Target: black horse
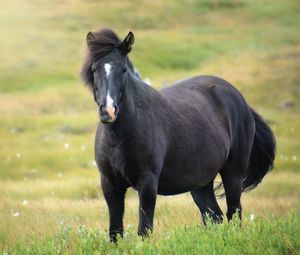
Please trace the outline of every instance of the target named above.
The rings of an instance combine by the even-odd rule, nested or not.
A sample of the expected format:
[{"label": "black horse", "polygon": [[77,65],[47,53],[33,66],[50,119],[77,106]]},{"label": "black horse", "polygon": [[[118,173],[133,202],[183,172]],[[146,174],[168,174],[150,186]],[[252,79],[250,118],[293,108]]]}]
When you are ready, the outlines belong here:
[{"label": "black horse", "polygon": [[224,217],[217,203],[213,186],[215,177],[219,172],[224,187],[228,209],[227,214],[228,221],[237,211],[241,219],[242,208],[240,201],[241,193],[257,186],[272,167],[275,155],[275,137],[266,123],[245,101],[242,95],[230,84],[224,80],[213,76],[198,76],[180,81],[171,86],[158,91],[144,83],[137,75],[127,55],[131,50],[135,37],[131,31],[122,42],[112,30],[104,29],[87,35],[88,54],[82,69],[82,77],[86,84],[93,90],[94,98],[99,107],[100,120],[95,139],[95,155],[97,164],[101,174],[101,186],[108,206],[110,217],[110,226],[109,231],[111,240],[115,241],[117,234],[123,235],[124,198],[127,188],[131,187],[138,191],[139,199],[139,219],[138,234],[144,236],[153,229],[153,218],[157,194],[168,195],[190,192],[201,212],[204,224],[207,216],[220,223]]}]

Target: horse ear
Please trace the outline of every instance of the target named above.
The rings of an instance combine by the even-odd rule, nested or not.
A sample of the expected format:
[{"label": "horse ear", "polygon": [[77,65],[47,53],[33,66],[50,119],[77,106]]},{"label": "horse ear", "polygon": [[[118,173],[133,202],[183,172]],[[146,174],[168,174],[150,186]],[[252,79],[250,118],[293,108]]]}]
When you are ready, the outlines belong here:
[{"label": "horse ear", "polygon": [[121,43],[119,47],[124,55],[126,55],[131,51],[132,47],[132,46],[134,43],[134,34],[130,31],[126,37]]},{"label": "horse ear", "polygon": [[86,41],[88,46],[90,46],[91,42],[93,42],[95,39],[95,37],[92,32],[89,32],[86,37]]}]

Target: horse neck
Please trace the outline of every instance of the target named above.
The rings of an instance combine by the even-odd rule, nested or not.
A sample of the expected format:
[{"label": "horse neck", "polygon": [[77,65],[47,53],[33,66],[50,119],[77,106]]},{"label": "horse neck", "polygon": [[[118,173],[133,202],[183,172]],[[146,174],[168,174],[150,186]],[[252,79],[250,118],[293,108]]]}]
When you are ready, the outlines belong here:
[{"label": "horse neck", "polygon": [[145,120],[150,121],[153,116],[153,107],[155,107],[155,102],[161,101],[161,97],[157,91],[142,81],[133,73],[129,73],[126,82],[122,101],[120,105],[120,112],[118,117],[115,123],[110,126],[114,132],[127,134],[132,132],[136,132],[136,129],[138,129],[142,123],[141,122],[141,117]]}]

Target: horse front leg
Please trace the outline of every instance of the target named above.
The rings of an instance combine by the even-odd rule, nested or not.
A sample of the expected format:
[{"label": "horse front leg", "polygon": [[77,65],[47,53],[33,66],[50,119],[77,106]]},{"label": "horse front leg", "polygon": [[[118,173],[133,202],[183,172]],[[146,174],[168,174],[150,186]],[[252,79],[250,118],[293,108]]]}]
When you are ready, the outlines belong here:
[{"label": "horse front leg", "polygon": [[153,230],[153,220],[156,201],[157,194],[158,178],[156,177],[151,173],[152,174],[149,174],[140,182],[138,186],[139,202],[139,218],[138,235],[140,235],[144,237],[147,236],[149,231],[152,232]]},{"label": "horse front leg", "polygon": [[123,223],[124,207],[124,203],[125,195],[127,188],[122,186],[123,187],[116,187],[112,185],[110,181],[105,178],[106,177],[101,176],[101,186],[103,191],[104,197],[108,206],[109,212],[110,223],[109,226],[109,236],[111,241],[115,242],[117,241],[117,237],[119,234],[122,238],[123,236]]}]

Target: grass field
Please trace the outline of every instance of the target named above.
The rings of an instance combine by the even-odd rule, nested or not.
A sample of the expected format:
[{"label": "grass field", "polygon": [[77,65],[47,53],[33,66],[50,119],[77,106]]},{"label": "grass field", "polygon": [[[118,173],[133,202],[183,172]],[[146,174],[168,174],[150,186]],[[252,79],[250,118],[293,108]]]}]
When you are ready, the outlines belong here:
[{"label": "grass field", "polygon": [[[0,252],[4,254],[242,254],[299,254],[300,212],[300,75],[300,15],[300,3],[296,0],[281,1],[277,0],[251,1],[242,0],[136,1],[76,1],[12,0],[0,2],[0,114]],[[97,109],[89,92],[82,84],[79,77],[79,70],[84,57],[86,33],[101,27],[111,27],[124,37],[130,29],[135,33],[136,41],[130,57],[144,78],[148,77],[157,89],[178,79],[199,74],[217,75],[234,84],[243,94],[248,102],[267,119],[275,133],[277,140],[276,166],[257,189],[243,195],[244,221],[241,229],[238,222],[204,228],[200,222],[200,215],[189,194],[171,197],[159,197],[155,214],[154,234],[144,242],[136,236],[138,217],[138,204],[137,195],[132,189],[128,192],[126,200],[125,225],[126,231],[125,238],[116,246],[109,243],[107,237],[108,213],[99,185],[99,176],[93,160],[93,141],[98,118]],[[219,200],[222,210],[226,211],[225,200]]]}]

